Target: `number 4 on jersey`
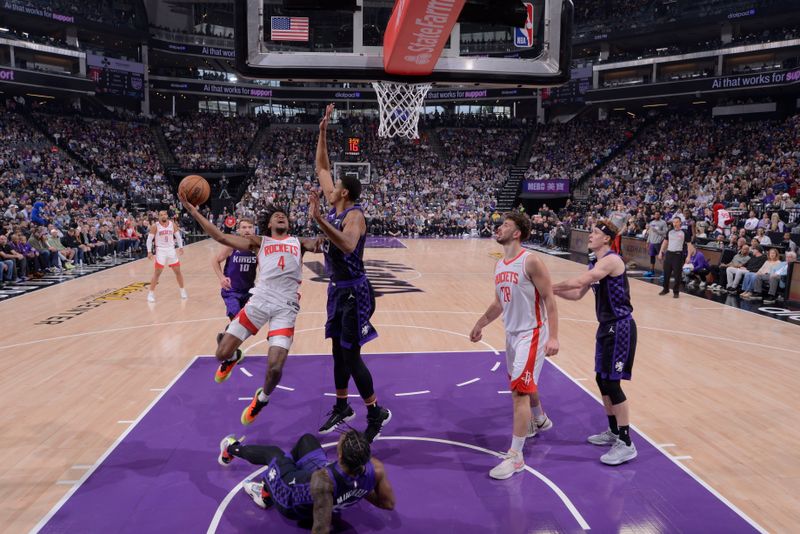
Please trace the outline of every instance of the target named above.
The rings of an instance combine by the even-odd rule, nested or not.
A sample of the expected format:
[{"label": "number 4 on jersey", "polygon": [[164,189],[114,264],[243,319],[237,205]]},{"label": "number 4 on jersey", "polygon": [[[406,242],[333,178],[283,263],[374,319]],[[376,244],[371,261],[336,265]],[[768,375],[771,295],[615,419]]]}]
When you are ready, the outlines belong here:
[{"label": "number 4 on jersey", "polygon": [[282,271],[285,270],[285,260],[284,256],[281,255],[279,258],[277,265],[279,266]]}]

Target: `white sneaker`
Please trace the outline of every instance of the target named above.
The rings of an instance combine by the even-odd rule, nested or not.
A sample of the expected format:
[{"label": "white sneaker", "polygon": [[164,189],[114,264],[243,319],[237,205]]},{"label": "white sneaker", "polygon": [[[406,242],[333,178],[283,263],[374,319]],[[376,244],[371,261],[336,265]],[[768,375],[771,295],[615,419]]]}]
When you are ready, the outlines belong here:
[{"label": "white sneaker", "polygon": [[502,462],[490,471],[489,476],[494,479],[501,480],[507,479],[517,472],[524,470],[525,465],[523,456],[510,450],[505,456]]},{"label": "white sneaker", "polygon": [[182,299],[187,299],[188,297],[188,295],[185,289],[181,287],[180,291],[180,295]]},{"label": "white sneaker", "polygon": [[268,507],[262,496],[263,483],[251,482],[253,481],[244,483],[244,490],[260,508],[265,509]]},{"label": "white sneaker", "polygon": [[528,438],[534,437],[539,432],[547,431],[553,427],[552,419],[551,421],[545,413],[544,419],[541,423],[537,423],[535,419],[531,419],[529,426],[528,432],[526,436]]},{"label": "white sneaker", "polygon": [[613,433],[609,428],[607,430],[599,434],[592,435],[587,438],[588,442],[594,445],[603,446],[610,446],[615,444],[619,440],[618,435]]},{"label": "white sneaker", "polygon": [[619,465],[637,457],[637,451],[634,444],[626,445],[623,441],[618,439],[607,453],[601,456],[600,460],[605,464],[614,466]]},{"label": "white sneaker", "polygon": [[149,291],[147,297],[147,301],[152,303],[155,302],[155,296],[153,292],[151,291]]}]

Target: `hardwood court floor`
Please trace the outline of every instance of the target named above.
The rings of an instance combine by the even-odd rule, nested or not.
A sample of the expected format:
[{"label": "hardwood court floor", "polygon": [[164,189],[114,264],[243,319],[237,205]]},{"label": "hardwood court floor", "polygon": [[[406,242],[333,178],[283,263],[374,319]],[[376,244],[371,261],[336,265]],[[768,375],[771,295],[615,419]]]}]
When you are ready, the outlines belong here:
[{"label": "hardwood court floor", "polygon": [[[149,281],[152,265],[144,259],[0,303],[0,405],[0,445],[5,460],[0,468],[0,531],[21,532],[31,529],[196,355],[213,353],[216,335],[227,323],[216,280],[209,267],[215,243],[203,242],[189,246],[181,259],[190,299],[180,300],[172,273],[164,272],[155,304],[146,303],[146,289],[138,284]],[[626,386],[635,425],[674,456],[690,456],[683,464],[769,531],[791,531],[800,520],[800,416],[793,401],[800,378],[800,331],[797,326],[686,295],[677,300],[657,296],[653,285],[631,280],[639,339],[633,383]],[[466,336],[492,298],[494,256],[501,248],[490,240],[406,240],[407,249],[368,249],[365,255],[372,263],[377,286],[388,293],[378,299],[378,310],[373,320],[381,335],[364,352],[453,351],[505,347],[500,320],[485,330],[483,344],[472,345]],[[559,300],[561,353],[552,360],[593,392],[594,299],[590,295],[576,303]],[[293,353],[326,353],[330,347],[323,339],[325,284],[311,279],[317,276],[307,268]],[[542,256],[556,281],[582,271],[585,267],[561,258]],[[306,255],[306,264],[323,261],[321,255]],[[486,415],[506,423],[509,413]],[[605,424],[598,406],[598,432]],[[263,336],[255,336],[245,346],[263,341]],[[543,384],[543,401],[547,407],[547,384]],[[264,353],[264,342],[251,353]],[[380,376],[375,379],[380,396]]]}]

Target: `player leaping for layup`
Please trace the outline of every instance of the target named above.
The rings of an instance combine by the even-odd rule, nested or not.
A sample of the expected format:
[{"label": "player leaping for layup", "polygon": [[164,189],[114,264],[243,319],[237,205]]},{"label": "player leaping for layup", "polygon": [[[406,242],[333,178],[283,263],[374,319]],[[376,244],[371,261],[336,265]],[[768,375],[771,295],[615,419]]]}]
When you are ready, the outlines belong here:
[{"label": "player leaping for layup", "polygon": [[363,257],[366,238],[366,220],[361,206],[356,204],[361,192],[361,182],[356,178],[345,176],[334,184],[327,152],[327,125],[334,106],[330,103],[321,122],[316,154],[316,170],[320,185],[331,208],[326,218],[320,211],[319,197],[315,191],[310,194],[310,213],[328,239],[323,246],[326,269],[330,277],[327,305],[327,321],[325,327],[325,337],[332,339],[336,403],[328,419],[318,431],[323,434],[331,432],[341,422],[351,420],[356,414],[347,402],[349,381],[351,376],[367,408],[367,427],[364,433],[370,443],[380,434],[382,428],[391,418],[391,411],[378,405],[371,374],[361,356],[361,346],[378,336],[370,320],[375,310],[375,298],[373,289],[366,275]]},{"label": "player leaping for layup", "polygon": [[[148,259],[155,258],[154,271],[150,284],[147,298],[148,302],[155,302],[155,296],[154,292],[165,265],[169,266],[175,274],[180,290],[181,298],[186,299],[187,295],[184,285],[184,279],[180,269],[180,262],[177,256],[183,254],[183,244],[180,229],[175,222],[170,221],[166,210],[160,210],[159,215],[159,220],[150,227],[146,243],[147,247]],[[155,243],[155,255],[153,254],[153,247]],[[176,241],[178,246],[177,253],[175,247]]]},{"label": "player leaping for layup", "polygon": [[504,258],[498,261],[495,271],[495,299],[473,328],[470,338],[474,343],[482,339],[482,329],[502,314],[506,333],[506,358],[513,403],[513,430],[511,447],[507,456],[501,463],[490,471],[490,477],[497,479],[505,479],[524,469],[523,446],[527,437],[533,437],[537,432],[551,429],[553,424],[543,411],[538,394],[539,377],[545,357],[557,354],[559,349],[557,308],[552,292],[549,272],[543,263],[531,253],[522,248],[521,244],[530,234],[530,220],[522,213],[509,213],[496,232],[496,241],[504,247]]},{"label": "player leaping for layup", "polygon": [[281,379],[283,367],[293,340],[295,322],[299,307],[298,289],[302,279],[302,256],[304,252],[316,250],[318,243],[316,239],[299,239],[289,235],[289,219],[285,212],[279,209],[271,209],[259,223],[259,228],[267,228],[267,236],[241,236],[223,233],[209,221],[179,192],[181,202],[209,236],[220,243],[237,250],[250,251],[257,254],[258,276],[249,300],[228,326],[217,347],[216,356],[221,363],[215,375],[215,381],[219,383],[227,380],[236,364],[243,360],[244,354],[239,347],[250,335],[254,335],[269,322],[268,340],[270,345],[268,356],[268,368],[263,387],[258,388],[250,404],[241,415],[241,423],[248,426],[268,403],[270,395]]}]

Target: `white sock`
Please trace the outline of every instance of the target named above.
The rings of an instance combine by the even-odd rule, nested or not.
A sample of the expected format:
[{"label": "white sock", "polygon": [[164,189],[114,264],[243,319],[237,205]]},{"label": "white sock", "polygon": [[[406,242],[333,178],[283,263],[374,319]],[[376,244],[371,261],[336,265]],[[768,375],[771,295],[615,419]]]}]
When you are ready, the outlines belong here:
[{"label": "white sock", "polygon": [[542,424],[547,420],[547,416],[544,414],[540,415],[542,416],[536,416],[534,419],[534,420],[537,425],[541,425]]},{"label": "white sock", "polygon": [[531,407],[532,413],[533,415],[537,420],[544,415],[543,409],[542,408],[540,403],[539,405]]},{"label": "white sock", "polygon": [[154,292],[152,291],[148,291],[148,296],[154,296]]},{"label": "white sock", "polygon": [[268,402],[269,398],[269,395],[264,393],[264,392],[262,389],[258,394],[258,401],[261,402]]},{"label": "white sock", "polygon": [[514,436],[512,435],[511,451],[521,456],[522,456],[522,450],[526,439],[523,435],[523,437]]}]

